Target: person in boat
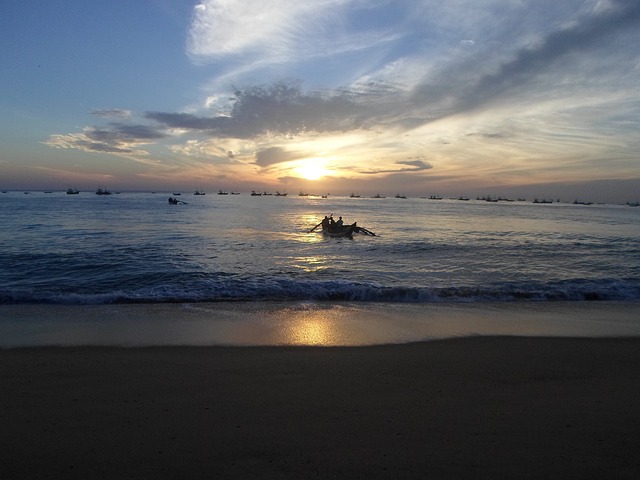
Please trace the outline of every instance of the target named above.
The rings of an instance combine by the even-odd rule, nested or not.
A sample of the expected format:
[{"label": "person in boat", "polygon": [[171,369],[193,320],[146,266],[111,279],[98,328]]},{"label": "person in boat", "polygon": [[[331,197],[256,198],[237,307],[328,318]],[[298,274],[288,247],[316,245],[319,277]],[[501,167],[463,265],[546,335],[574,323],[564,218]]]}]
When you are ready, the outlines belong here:
[{"label": "person in boat", "polygon": [[333,233],[336,232],[336,227],[337,223],[333,217],[330,217],[329,222],[329,232]]},{"label": "person in boat", "polygon": [[344,222],[342,218],[341,215],[336,223],[335,227],[337,231],[341,230],[342,227]]},{"label": "person in boat", "polygon": [[325,216],[321,223],[323,231],[324,230],[329,230],[330,226],[330,220],[328,216]]}]

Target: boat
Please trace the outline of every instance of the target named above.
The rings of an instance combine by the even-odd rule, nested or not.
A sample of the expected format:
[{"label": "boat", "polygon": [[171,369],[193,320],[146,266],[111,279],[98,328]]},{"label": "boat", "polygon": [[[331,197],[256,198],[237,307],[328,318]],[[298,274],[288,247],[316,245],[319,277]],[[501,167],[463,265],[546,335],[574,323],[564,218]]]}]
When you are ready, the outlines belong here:
[{"label": "boat", "polygon": [[287,192],[280,193],[282,192],[277,191],[275,195],[278,196],[287,196]]},{"label": "boat", "polygon": [[79,194],[79,190],[74,188],[69,188],[66,190],[66,194],[71,195],[75,195]]},{"label": "boat", "polygon": [[404,199],[408,198],[406,196],[401,194],[397,194],[395,197],[395,198],[400,199]]},{"label": "boat", "polygon": [[354,232],[357,227],[356,223],[349,225],[344,225],[340,227],[334,227],[333,231],[330,231],[329,228],[323,228],[322,231],[323,235],[336,238],[352,238]]},{"label": "boat", "polygon": [[253,190],[250,195],[253,196],[262,196],[262,193],[257,192],[254,190]]},{"label": "boat", "polygon": [[196,190],[194,193],[194,195],[206,195],[206,193],[200,190]]},{"label": "boat", "polygon": [[98,188],[96,192],[97,195],[111,195],[111,193],[110,191],[106,189]]},{"label": "boat", "polygon": [[221,195],[228,195],[228,192],[222,190],[218,190],[220,191],[216,194]]},{"label": "boat", "polygon": [[332,225],[329,224],[329,218],[325,217],[323,221],[310,230],[308,233],[314,232],[317,228],[322,226],[322,229],[318,231],[327,237],[342,238],[352,238],[354,233],[358,233],[371,236],[377,236],[375,233],[363,227],[358,226],[356,222],[348,225],[340,225],[335,223]]}]

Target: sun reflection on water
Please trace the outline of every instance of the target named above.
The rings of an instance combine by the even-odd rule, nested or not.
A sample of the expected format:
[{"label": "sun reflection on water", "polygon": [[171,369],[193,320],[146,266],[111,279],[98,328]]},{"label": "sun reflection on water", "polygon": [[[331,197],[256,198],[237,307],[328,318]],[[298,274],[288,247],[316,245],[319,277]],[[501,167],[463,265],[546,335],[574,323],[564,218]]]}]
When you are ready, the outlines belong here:
[{"label": "sun reflection on water", "polygon": [[296,257],[294,260],[294,266],[306,272],[316,272],[328,268],[327,263],[326,257],[316,256],[311,256],[307,257]]}]

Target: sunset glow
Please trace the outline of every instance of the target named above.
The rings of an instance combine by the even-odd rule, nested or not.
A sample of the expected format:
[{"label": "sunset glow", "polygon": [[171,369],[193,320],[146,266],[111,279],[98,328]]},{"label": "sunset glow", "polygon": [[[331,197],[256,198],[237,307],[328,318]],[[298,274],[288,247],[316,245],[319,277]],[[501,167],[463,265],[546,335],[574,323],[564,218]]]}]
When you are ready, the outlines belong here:
[{"label": "sunset glow", "polygon": [[295,168],[296,174],[303,178],[307,180],[317,180],[328,174],[323,165],[322,161],[317,159],[311,159],[305,161],[299,166]]},{"label": "sunset glow", "polygon": [[[82,3],[71,17],[53,1],[31,9],[28,2],[11,2],[3,7],[0,28],[5,33],[0,58],[6,72],[0,78],[3,95],[0,112],[0,176],[3,189],[95,187],[108,177],[111,188],[138,190],[172,189],[299,190],[314,182],[315,187],[347,196],[349,192],[464,195],[587,197],[597,202],[634,200],[640,190],[638,57],[636,47],[640,41],[640,2],[620,0],[567,0],[563,2],[509,2],[489,0],[363,2],[354,0],[310,0],[283,8],[280,0],[169,2],[143,0],[115,5],[105,2]],[[104,45],[98,54],[89,45]]]}]

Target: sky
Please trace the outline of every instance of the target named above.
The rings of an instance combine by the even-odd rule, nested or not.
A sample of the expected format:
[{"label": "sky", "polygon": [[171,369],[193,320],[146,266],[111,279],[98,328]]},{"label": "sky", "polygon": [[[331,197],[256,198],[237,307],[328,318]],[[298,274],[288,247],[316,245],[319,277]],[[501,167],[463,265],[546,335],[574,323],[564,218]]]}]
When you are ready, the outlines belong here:
[{"label": "sky", "polygon": [[640,200],[640,2],[633,0],[208,0],[67,0],[63,2],[7,0],[0,7],[0,189],[107,188],[118,190],[253,190],[370,195],[525,196],[571,200],[621,202]]}]

